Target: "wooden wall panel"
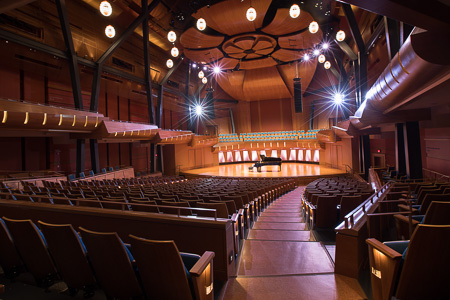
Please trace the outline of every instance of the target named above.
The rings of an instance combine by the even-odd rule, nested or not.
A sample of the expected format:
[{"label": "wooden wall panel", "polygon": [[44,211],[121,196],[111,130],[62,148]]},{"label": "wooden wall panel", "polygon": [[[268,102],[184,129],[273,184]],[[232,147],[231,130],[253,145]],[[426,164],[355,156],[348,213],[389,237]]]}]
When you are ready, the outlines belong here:
[{"label": "wooden wall panel", "polygon": [[121,165],[119,163],[119,144],[117,143],[110,143],[109,146],[109,166],[113,166],[113,167]]},{"label": "wooden wall panel", "polygon": [[260,101],[254,101],[250,103],[250,111],[251,127],[251,131],[254,132],[261,132],[262,130],[261,126],[260,111]]},{"label": "wooden wall panel", "polygon": [[30,72],[24,72],[24,100],[32,102],[41,103],[45,103],[45,83],[44,76]]},{"label": "wooden wall panel", "polygon": [[25,168],[28,171],[33,171],[42,170],[46,169],[46,165],[45,138],[43,137],[26,137],[25,140],[25,146],[26,154],[25,163],[26,161]]},{"label": "wooden wall panel", "polygon": [[20,73],[18,68],[14,67],[5,67],[4,65],[0,65],[0,97],[12,99],[20,99]]},{"label": "wooden wall panel", "polygon": [[1,165],[0,170],[6,170],[19,171],[22,169],[21,150],[21,138],[0,137],[0,157]]},{"label": "wooden wall panel", "polygon": [[118,119],[124,121],[129,121],[129,117],[128,102],[128,98],[120,97],[119,98],[119,104],[118,109],[120,118]]},{"label": "wooden wall panel", "polygon": [[137,171],[141,172],[143,171],[148,172],[149,168],[149,150],[150,152],[148,145],[137,143],[133,143],[132,146],[132,151],[133,155],[132,160],[132,165],[136,173]]},{"label": "wooden wall panel", "polygon": [[120,146],[121,151],[120,152],[121,157],[120,164],[124,166],[130,166],[130,143],[121,143]]}]

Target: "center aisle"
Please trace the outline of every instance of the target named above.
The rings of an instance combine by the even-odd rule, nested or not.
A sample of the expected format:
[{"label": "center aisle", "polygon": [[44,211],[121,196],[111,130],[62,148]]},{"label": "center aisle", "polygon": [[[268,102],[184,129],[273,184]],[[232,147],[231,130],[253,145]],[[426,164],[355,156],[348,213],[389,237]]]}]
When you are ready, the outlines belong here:
[{"label": "center aisle", "polygon": [[357,280],[343,276],[334,274],[334,264],[325,248],[321,243],[314,240],[301,215],[301,193],[304,187],[298,188],[282,196],[265,209],[255,223],[244,243],[236,277],[229,280],[223,298],[224,300],[259,299],[269,300],[274,299],[366,299],[365,294],[358,284]]}]

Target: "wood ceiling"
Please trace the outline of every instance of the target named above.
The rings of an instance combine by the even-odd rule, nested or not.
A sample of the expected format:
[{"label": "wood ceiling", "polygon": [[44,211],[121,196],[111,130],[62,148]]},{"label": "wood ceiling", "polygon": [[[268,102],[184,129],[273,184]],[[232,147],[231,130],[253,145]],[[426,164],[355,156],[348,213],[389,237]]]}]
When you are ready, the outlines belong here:
[{"label": "wood ceiling", "polygon": [[[192,15],[195,19],[204,18],[208,28],[203,32],[191,27],[182,34],[180,40],[185,56],[195,62],[213,67],[220,66],[223,71],[214,77],[222,89],[235,99],[246,101],[293,98],[293,79],[295,75],[295,64],[300,61],[305,53],[309,53],[319,45],[324,37],[321,30],[314,34],[309,32],[308,27],[314,19],[307,11],[303,10],[298,18],[294,19],[289,16],[289,7],[276,7],[273,0],[265,0],[255,1],[250,4],[257,10],[257,17],[252,23],[246,19],[246,12],[250,5],[249,1],[233,0],[228,0],[209,6],[205,6]],[[315,72],[318,63],[314,58],[313,62],[300,62],[303,92],[307,88]]]}]

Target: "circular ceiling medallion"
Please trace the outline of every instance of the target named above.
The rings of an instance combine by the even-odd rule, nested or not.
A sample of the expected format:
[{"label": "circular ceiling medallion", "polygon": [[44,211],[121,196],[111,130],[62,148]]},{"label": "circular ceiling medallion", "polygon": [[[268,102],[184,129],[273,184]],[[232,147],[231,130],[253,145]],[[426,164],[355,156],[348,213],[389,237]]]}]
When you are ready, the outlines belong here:
[{"label": "circular ceiling medallion", "polygon": [[276,40],[272,37],[260,34],[246,34],[234,37],[230,39],[223,44],[222,49],[227,55],[234,58],[246,60],[247,59],[253,59],[260,58],[273,52],[277,44]]}]

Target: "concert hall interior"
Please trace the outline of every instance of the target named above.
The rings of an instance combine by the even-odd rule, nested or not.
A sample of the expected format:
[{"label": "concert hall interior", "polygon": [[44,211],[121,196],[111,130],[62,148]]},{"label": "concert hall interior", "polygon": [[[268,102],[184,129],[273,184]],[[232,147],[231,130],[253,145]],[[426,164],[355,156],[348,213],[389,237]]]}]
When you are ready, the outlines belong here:
[{"label": "concert hall interior", "polygon": [[0,9],[0,227],[0,298],[7,299],[360,299],[450,299],[450,243],[450,55],[450,2],[446,0],[414,1],[394,0],[1,0]]}]

